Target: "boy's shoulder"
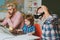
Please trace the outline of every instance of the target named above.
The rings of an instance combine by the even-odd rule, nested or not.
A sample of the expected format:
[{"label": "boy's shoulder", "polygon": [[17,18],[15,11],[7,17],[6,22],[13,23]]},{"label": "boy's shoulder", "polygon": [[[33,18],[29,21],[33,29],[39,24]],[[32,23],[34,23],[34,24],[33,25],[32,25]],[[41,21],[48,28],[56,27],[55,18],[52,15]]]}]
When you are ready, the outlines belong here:
[{"label": "boy's shoulder", "polygon": [[33,25],[30,27],[35,28],[35,26]]}]

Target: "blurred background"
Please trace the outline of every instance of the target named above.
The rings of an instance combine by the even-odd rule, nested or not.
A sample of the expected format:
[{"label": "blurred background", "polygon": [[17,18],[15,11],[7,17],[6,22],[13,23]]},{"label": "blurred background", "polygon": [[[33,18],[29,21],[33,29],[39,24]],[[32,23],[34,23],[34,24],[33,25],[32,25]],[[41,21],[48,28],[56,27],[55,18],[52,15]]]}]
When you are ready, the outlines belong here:
[{"label": "blurred background", "polygon": [[46,5],[51,13],[56,14],[57,14],[60,19],[60,1],[58,0],[0,0],[0,19],[3,19],[5,16],[7,11],[6,6],[6,4],[11,3],[15,3],[17,5],[17,9],[22,12],[26,14],[31,13],[31,14],[35,14],[36,13],[36,9],[42,5]]}]

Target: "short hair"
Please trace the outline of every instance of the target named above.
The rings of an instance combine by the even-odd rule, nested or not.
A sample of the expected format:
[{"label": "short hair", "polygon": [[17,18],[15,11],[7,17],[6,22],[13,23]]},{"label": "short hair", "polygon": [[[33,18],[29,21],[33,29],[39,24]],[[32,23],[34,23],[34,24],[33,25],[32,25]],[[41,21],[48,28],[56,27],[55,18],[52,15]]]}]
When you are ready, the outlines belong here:
[{"label": "short hair", "polygon": [[28,14],[29,15],[26,15],[25,19],[26,19],[30,21],[30,25],[33,25],[34,23],[34,17],[32,15]]},{"label": "short hair", "polygon": [[7,3],[7,7],[13,6],[11,7],[16,8],[17,8],[17,5],[13,3],[9,3],[8,5]]}]

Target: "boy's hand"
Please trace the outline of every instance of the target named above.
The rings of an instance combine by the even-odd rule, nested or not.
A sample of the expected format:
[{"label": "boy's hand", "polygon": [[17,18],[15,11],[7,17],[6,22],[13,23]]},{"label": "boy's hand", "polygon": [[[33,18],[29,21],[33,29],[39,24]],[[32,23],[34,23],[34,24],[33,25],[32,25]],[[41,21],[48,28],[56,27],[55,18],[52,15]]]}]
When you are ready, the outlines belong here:
[{"label": "boy's hand", "polygon": [[17,31],[24,31],[22,29],[18,29]]}]

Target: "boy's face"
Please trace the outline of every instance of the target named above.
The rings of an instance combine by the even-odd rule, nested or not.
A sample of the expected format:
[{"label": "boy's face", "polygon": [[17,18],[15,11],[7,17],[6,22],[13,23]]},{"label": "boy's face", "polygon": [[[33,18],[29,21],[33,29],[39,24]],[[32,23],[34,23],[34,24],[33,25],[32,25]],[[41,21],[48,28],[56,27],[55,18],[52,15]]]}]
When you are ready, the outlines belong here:
[{"label": "boy's face", "polygon": [[28,27],[30,25],[30,21],[26,19],[25,18],[25,23]]}]

